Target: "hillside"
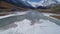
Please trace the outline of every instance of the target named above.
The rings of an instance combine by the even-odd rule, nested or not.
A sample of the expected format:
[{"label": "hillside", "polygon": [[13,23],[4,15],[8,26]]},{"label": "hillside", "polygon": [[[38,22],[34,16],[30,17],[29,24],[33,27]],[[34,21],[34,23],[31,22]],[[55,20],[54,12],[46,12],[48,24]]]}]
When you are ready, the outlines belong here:
[{"label": "hillside", "polygon": [[28,9],[29,8],[24,9],[26,8],[16,6],[12,4],[6,2],[0,1],[0,12],[1,10],[6,11],[11,11],[13,8],[13,10],[16,9],[23,10],[24,11]]},{"label": "hillside", "polygon": [[60,4],[55,6],[48,8],[50,9],[36,9],[37,11],[42,12],[53,13],[59,13],[60,15]]}]

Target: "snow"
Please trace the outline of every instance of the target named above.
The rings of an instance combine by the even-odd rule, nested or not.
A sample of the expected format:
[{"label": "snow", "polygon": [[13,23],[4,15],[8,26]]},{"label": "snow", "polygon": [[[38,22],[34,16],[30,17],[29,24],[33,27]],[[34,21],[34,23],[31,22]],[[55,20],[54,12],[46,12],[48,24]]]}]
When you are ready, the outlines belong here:
[{"label": "snow", "polygon": [[31,0],[31,2],[28,0],[27,0],[29,4],[30,4],[34,7],[37,8],[35,7],[42,6],[48,6],[52,4],[56,4],[56,2],[59,2],[57,4],[60,4],[60,0],[40,0],[38,3],[37,0],[34,1],[36,2],[34,2]]},{"label": "snow", "polygon": [[42,23],[35,23],[34,25],[30,25],[31,23],[31,22],[32,21],[25,19],[24,20],[16,22],[13,23],[17,25],[14,29],[14,27],[6,30],[1,31],[0,29],[0,34],[60,34],[60,26],[59,26],[54,23],[47,20],[41,19],[40,22]]},{"label": "snow", "polygon": [[22,15],[27,13],[27,11],[25,12],[16,12],[13,14],[9,14],[4,16],[0,16],[0,20],[1,19],[9,17],[18,15]]},{"label": "snow", "polygon": [[58,17],[59,14],[47,13],[42,13],[43,15],[51,17],[49,16],[53,15],[57,15]]},{"label": "snow", "polygon": [[[32,21],[28,19],[22,19],[24,20],[17,21],[11,24],[9,24],[3,27],[0,27],[0,34],[60,34],[60,26],[56,24],[55,23],[48,20],[42,19],[39,20],[39,22],[40,23],[36,22],[32,25],[31,26],[32,22],[31,24]],[[41,17],[44,16],[38,13],[40,12],[32,12],[32,14],[30,10],[30,13],[29,12],[28,15],[30,14],[30,15],[32,19],[34,15],[35,17],[36,15],[36,20],[38,16],[41,15]],[[10,15],[14,16],[19,15],[26,14],[27,12],[19,12],[21,13],[17,12],[19,14],[12,14],[14,15],[10,14]],[[5,18],[7,18],[6,16]]]},{"label": "snow", "polygon": [[15,14],[9,14],[11,15],[0,16],[0,19],[6,18],[14,15]]},{"label": "snow", "polygon": [[60,20],[58,19],[50,16],[60,16],[60,14],[56,14],[50,13],[42,13],[43,15],[51,18],[56,20]]},{"label": "snow", "polygon": [[44,6],[42,5],[43,1],[37,2],[32,2],[26,1],[34,7],[37,8],[39,6]]}]

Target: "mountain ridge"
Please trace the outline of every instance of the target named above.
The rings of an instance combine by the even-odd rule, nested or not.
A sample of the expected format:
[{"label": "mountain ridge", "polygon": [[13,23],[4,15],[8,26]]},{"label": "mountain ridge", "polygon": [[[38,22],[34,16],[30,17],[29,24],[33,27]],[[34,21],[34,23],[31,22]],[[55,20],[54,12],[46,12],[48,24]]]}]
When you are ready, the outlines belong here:
[{"label": "mountain ridge", "polygon": [[[49,7],[51,7],[51,6],[55,6],[56,4],[59,4],[59,1],[56,0],[41,0],[45,2],[42,2],[42,4],[40,6],[39,3],[36,4],[37,6],[34,7],[34,5],[29,2],[29,1],[26,0],[0,0],[0,1],[4,1],[4,2],[10,3],[20,7],[23,7],[24,8],[25,7],[25,8],[31,8],[32,9],[38,8],[38,9],[48,9]],[[38,5],[37,4],[38,4]],[[39,5],[39,6],[38,5]]]}]

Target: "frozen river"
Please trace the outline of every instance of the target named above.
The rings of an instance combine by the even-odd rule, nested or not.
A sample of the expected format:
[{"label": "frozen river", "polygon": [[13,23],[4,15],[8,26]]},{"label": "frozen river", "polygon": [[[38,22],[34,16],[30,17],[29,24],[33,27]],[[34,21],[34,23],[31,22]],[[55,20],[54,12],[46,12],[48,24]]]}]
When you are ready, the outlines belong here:
[{"label": "frozen river", "polygon": [[[0,17],[3,19],[0,19],[0,27],[1,25],[0,30],[0,34],[60,34],[60,20],[53,19],[44,15],[41,13],[34,11],[30,11],[26,12],[21,12],[17,14],[11,15],[10,16],[10,17],[5,16],[5,18]],[[6,17],[7,17],[7,18],[6,19]],[[2,28],[2,26],[3,26],[3,27]]]}]

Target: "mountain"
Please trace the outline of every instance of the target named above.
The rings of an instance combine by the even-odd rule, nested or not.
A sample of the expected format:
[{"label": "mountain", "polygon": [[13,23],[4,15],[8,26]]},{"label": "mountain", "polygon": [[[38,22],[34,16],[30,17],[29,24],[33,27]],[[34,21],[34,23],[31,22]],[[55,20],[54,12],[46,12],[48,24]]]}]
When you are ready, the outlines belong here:
[{"label": "mountain", "polygon": [[33,8],[31,9],[35,8],[31,6],[27,1],[17,0],[1,0],[3,1],[14,5],[25,8]]},{"label": "mountain", "polygon": [[33,7],[38,8],[44,9],[48,8],[52,6],[55,6],[56,4],[60,4],[60,0],[41,0],[38,2],[29,2],[29,1],[27,2],[33,6]]},{"label": "mountain", "polygon": [[[56,4],[60,4],[60,1],[58,0],[41,0],[38,2],[31,2],[28,0],[0,0],[1,1],[2,1],[15,5],[20,7],[27,8],[36,9],[34,8],[41,9],[47,9],[56,5]],[[36,0],[36,1],[37,1],[38,0]]]},{"label": "mountain", "polygon": [[38,6],[37,9],[49,9],[51,7],[45,6],[46,7],[43,6]]}]

